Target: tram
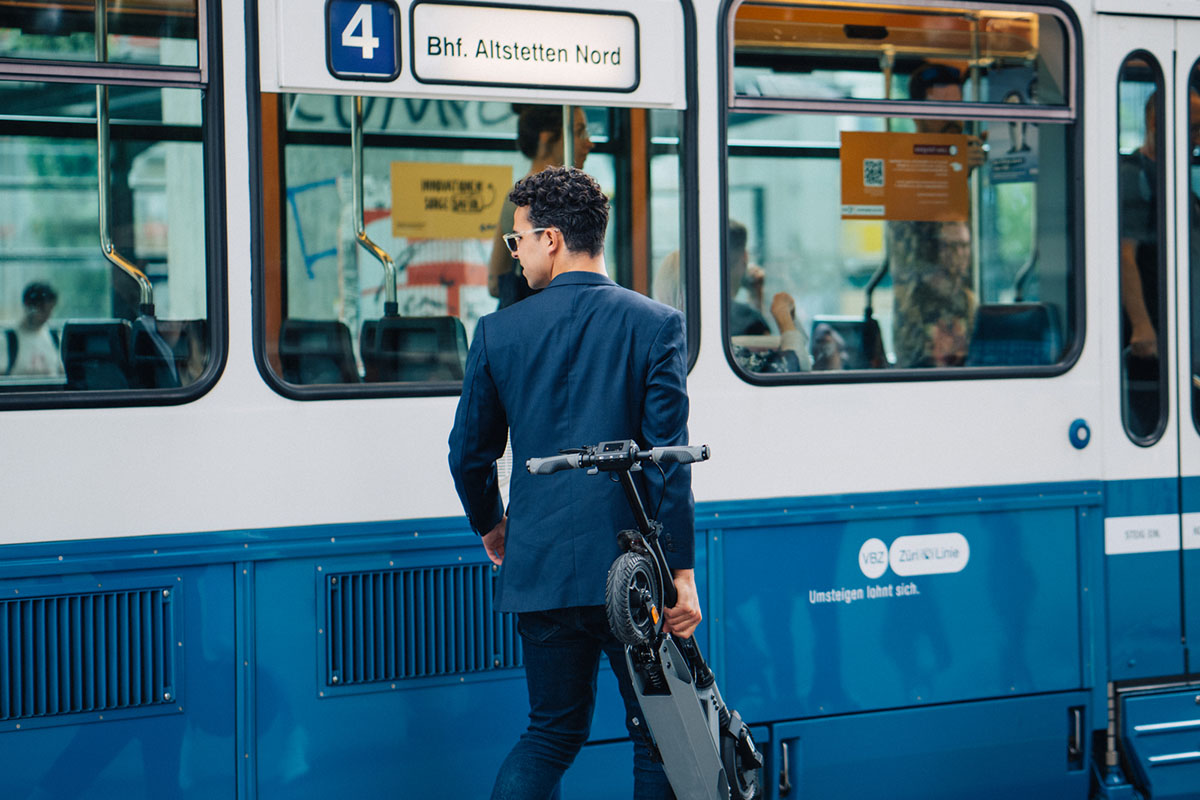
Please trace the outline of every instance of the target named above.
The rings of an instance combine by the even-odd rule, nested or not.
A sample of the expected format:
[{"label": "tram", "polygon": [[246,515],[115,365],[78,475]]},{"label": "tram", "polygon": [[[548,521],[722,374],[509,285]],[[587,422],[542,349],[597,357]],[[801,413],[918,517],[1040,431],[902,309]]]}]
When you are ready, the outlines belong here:
[{"label": "tram", "polygon": [[[978,797],[1179,798],[1200,796],[1200,682],[1190,645],[1200,641],[1200,101],[1200,8],[1173,0],[981,2],[832,0],[0,0],[0,668],[0,762],[6,798],[481,797],[524,722],[525,693],[516,623],[491,605],[496,573],[466,523],[445,466],[446,442],[476,321],[497,308],[495,278],[513,276],[499,238],[504,197],[537,151],[595,174],[613,202],[605,259],[613,280],[686,312],[692,439],[714,453],[694,474],[701,646],[764,752],[764,797]],[[629,795],[629,747],[612,678],[604,675],[591,739],[561,785],[564,799]],[[548,129],[524,124],[533,107],[560,120]]]}]

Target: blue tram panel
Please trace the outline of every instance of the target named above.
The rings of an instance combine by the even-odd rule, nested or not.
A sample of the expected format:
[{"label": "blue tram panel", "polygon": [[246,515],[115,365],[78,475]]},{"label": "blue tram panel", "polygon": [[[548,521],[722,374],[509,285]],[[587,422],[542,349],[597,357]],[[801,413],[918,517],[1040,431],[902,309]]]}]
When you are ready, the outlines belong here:
[{"label": "blue tram panel", "polygon": [[899,516],[883,519],[856,519],[797,526],[765,524],[726,535],[724,636],[727,646],[729,692],[749,719],[793,718],[1077,689],[1083,686],[1083,656],[1080,645],[1080,573],[1078,564],[1076,507],[1006,510],[993,506],[985,512]]},{"label": "blue tram panel", "polygon": [[395,4],[389,0],[329,0],[326,7],[326,38],[327,64],[330,74],[341,80],[364,80],[389,81],[398,77],[401,71],[400,14]]}]

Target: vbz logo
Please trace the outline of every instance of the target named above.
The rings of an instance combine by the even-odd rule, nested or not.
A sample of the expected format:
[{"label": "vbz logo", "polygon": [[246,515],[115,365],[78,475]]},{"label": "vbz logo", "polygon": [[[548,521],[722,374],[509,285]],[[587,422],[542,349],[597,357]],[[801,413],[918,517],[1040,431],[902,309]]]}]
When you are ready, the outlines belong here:
[{"label": "vbz logo", "polygon": [[860,569],[867,578],[872,579],[880,578],[886,571],[889,564],[889,554],[888,547],[880,539],[872,538],[865,541],[860,549],[859,558]]},{"label": "vbz logo", "polygon": [[329,0],[326,7],[327,22],[326,37],[328,70],[336,78],[346,80],[392,80],[400,74],[400,13],[392,0]]}]

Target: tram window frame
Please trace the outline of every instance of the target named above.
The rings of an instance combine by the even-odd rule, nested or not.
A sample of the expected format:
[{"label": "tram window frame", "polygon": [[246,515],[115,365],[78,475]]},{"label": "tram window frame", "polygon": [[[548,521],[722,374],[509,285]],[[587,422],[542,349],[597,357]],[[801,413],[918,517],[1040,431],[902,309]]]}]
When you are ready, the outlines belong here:
[{"label": "tram window frame", "polygon": [[[954,3],[954,8],[1033,13],[1051,16],[1061,23],[1065,52],[1062,57],[1064,100],[1015,117],[997,113],[1010,108],[993,102],[871,99],[830,99],[815,97],[752,97],[738,94],[734,79],[735,50],[734,25],[739,6],[755,0],[724,0],[719,18],[719,38],[722,48],[718,64],[718,136],[722,158],[720,166],[721,274],[721,344],[731,370],[743,381],[758,386],[1030,378],[1052,378],[1068,372],[1078,362],[1086,337],[1084,245],[1083,83],[1082,29],[1072,9],[1052,2],[987,5],[976,2]],[[738,363],[729,329],[733,290],[730,284],[730,271],[724,263],[729,250],[731,163],[738,156],[730,141],[730,117],[745,112],[766,114],[804,114],[830,117],[851,116],[885,120],[918,117],[1052,124],[1065,129],[1064,140],[1072,155],[1064,165],[1064,247],[1070,267],[1064,272],[1064,340],[1057,360],[1054,364],[1001,366],[889,367],[853,370],[751,371]],[[768,153],[778,148],[810,154],[826,149],[820,143],[763,141],[738,145],[749,153]],[[789,5],[804,6],[803,0],[789,0]],[[891,5],[869,0],[868,5]]]},{"label": "tram window frame", "polygon": [[[187,128],[168,123],[137,124],[110,122],[111,147],[122,141],[195,142],[200,146],[199,194],[203,202],[205,337],[208,357],[202,370],[187,385],[159,388],[85,389],[16,389],[0,391],[0,411],[67,408],[102,408],[181,405],[197,400],[210,391],[224,371],[228,355],[227,275],[227,230],[225,159],[224,81],[218,0],[197,0],[196,47],[198,63],[194,66],[157,65],[137,62],[85,60],[65,61],[33,56],[0,59],[0,82],[23,81],[91,87],[143,87],[163,91],[184,90],[197,92],[200,121]],[[98,136],[96,118],[56,121],[40,118],[21,121],[6,120],[6,131],[9,135],[91,142],[94,150]],[[161,130],[164,135],[156,138],[147,135],[148,131]],[[109,272],[118,273],[118,267],[109,263]],[[97,235],[96,252],[103,250]]]},{"label": "tram window frame", "polygon": [[[286,248],[286,242],[269,244],[265,218],[269,207],[279,216],[286,211],[263,199],[279,192],[267,188],[265,167],[268,163],[282,175],[287,132],[264,112],[265,103],[284,95],[263,91],[260,76],[258,2],[246,4],[247,31],[247,75],[252,209],[256,209],[251,227],[254,360],[262,379],[277,393],[292,400],[309,401],[395,397],[458,396],[461,392],[461,381],[415,382],[376,382],[299,384],[288,382],[277,369],[268,350],[268,326],[282,324],[281,314],[268,308],[268,299],[274,291],[286,293],[286,276],[277,289],[267,287],[268,250]],[[670,151],[677,155],[679,179],[686,188],[699,186],[697,138],[699,112],[696,70],[696,18],[690,0],[679,0],[683,21],[684,108],[671,110],[679,117],[678,144],[665,146],[651,140],[653,106],[607,106],[581,94],[574,100],[578,107],[605,108],[609,111],[643,110],[646,118],[644,201],[648,207],[651,201],[649,167],[655,155]],[[684,292],[684,309],[689,373],[697,360],[699,341],[699,228],[699,193],[685,190],[679,193],[679,246]],[[656,265],[647,226],[645,246],[647,287],[643,293],[649,296]],[[373,135],[364,131],[364,149],[374,142],[405,139],[419,140],[423,137],[385,134]],[[610,277],[619,282],[622,261],[630,263],[628,255],[610,254],[608,266]],[[617,188],[623,195],[639,185],[617,170]],[[265,152],[264,130],[271,126],[279,152]],[[611,243],[613,226],[629,211],[626,203],[610,216],[608,239]],[[485,145],[512,152],[516,137]],[[415,97],[394,94],[394,99],[435,100],[440,96],[433,92]],[[618,245],[622,252],[634,247],[632,231]],[[347,147],[350,137],[344,133],[330,134]],[[522,103],[562,102],[527,98]],[[496,102],[508,102],[509,96],[500,91]],[[592,152],[615,151],[615,147],[597,148]],[[349,88],[341,97],[351,97],[354,93]],[[277,256],[282,269],[284,255]],[[621,145],[628,150],[632,142]]]},{"label": "tram window frame", "polygon": [[[1142,434],[1132,429],[1130,416],[1132,401],[1127,400],[1128,372],[1123,343],[1117,366],[1122,426],[1129,440],[1140,447],[1150,447],[1159,442],[1169,425],[1169,347],[1163,347],[1167,342],[1165,321],[1169,318],[1167,281],[1171,279],[1167,261],[1168,199],[1165,192],[1167,172],[1166,159],[1157,157],[1154,165],[1155,185],[1155,222],[1157,290],[1155,299],[1159,312],[1157,389],[1157,420],[1153,428]],[[1143,49],[1136,49],[1126,54],[1118,71],[1115,87],[1118,107],[1116,136],[1119,146],[1122,126],[1120,95],[1122,83],[1148,83],[1154,86],[1150,96],[1156,98],[1155,110],[1156,120],[1163,119],[1169,98],[1165,96],[1166,81],[1163,67],[1155,55]],[[1118,189],[1116,198],[1118,218],[1116,247],[1119,259],[1123,238],[1121,234],[1124,225],[1120,173],[1120,161],[1123,157],[1118,146]],[[1136,61],[1141,61],[1150,75],[1150,80],[1132,81],[1124,79],[1126,71]],[[1168,132],[1165,127],[1155,123],[1155,147],[1157,154],[1167,152]],[[1126,325],[1123,299],[1118,305],[1119,324],[1123,339]]]}]

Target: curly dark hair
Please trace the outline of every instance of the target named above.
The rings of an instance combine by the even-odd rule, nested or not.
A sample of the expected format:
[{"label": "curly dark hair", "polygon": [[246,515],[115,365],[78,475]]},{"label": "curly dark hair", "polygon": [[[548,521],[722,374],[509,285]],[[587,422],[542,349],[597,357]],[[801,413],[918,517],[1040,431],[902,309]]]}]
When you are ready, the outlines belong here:
[{"label": "curly dark hair", "polygon": [[569,167],[548,167],[540,172],[526,177],[518,182],[507,198],[518,207],[527,208],[530,221],[534,227],[553,227],[561,231],[567,249],[574,252],[586,252],[590,257],[603,253],[609,210],[608,198],[604,195],[595,179],[581,170]]}]

